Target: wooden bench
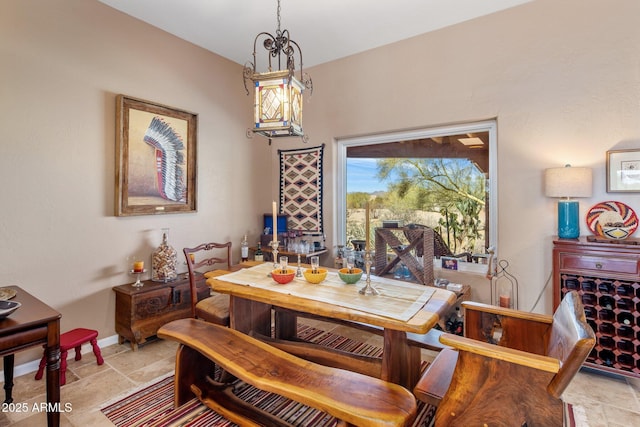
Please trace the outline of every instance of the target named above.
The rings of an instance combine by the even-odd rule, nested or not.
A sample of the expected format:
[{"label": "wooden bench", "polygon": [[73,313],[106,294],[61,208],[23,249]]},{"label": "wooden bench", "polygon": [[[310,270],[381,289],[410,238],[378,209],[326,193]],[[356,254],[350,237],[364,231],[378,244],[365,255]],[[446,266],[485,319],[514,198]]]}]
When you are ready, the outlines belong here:
[{"label": "wooden bench", "polygon": [[166,324],[157,331],[159,337],[180,342],[176,357],[175,382],[175,405],[180,406],[195,395],[207,406],[234,422],[243,425],[289,425],[234,396],[229,382],[217,382],[212,379],[213,367],[217,364],[230,374],[264,391],[272,392],[325,412],[339,419],[342,426],[408,426],[415,418],[417,409],[415,398],[410,391],[398,385],[354,372],[313,363],[297,357],[240,332],[196,319],[181,319]]},{"label": "wooden bench", "polygon": [[547,425],[562,426],[564,406],[560,396],[579,369],[595,344],[595,334],[586,321],[582,304],[576,291],[566,294],[553,316],[531,313],[471,302],[464,302],[465,316],[465,337],[443,334],[439,340],[452,349],[442,351],[426,370],[414,389],[414,393],[419,400],[438,406],[435,419],[435,426],[500,425]]}]

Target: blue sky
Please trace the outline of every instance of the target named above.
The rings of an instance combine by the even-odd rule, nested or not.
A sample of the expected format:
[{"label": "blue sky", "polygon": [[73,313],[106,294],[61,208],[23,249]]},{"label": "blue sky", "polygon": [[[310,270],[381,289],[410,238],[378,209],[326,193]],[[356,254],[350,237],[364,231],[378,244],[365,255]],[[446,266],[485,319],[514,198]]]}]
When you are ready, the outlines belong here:
[{"label": "blue sky", "polygon": [[376,178],[376,159],[358,158],[347,158],[347,193],[354,192],[362,192],[371,193],[377,191],[386,191],[388,183],[387,181],[381,182]]}]

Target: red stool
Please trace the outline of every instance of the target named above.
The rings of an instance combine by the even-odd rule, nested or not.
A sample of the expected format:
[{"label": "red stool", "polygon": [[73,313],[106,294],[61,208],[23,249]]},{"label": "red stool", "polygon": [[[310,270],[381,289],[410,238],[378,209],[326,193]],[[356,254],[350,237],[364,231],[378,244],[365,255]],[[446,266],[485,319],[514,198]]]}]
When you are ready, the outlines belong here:
[{"label": "red stool", "polygon": [[[104,362],[100,349],[97,343],[98,331],[81,328],[77,328],[60,335],[61,364],[60,371],[60,385],[64,385],[66,381],[67,356],[70,349],[75,349],[75,361],[81,360],[81,346],[85,343],[91,343],[98,365],[102,365]],[[40,363],[38,371],[35,376],[35,380],[40,380],[43,376],[43,372],[46,365],[46,352]]]}]

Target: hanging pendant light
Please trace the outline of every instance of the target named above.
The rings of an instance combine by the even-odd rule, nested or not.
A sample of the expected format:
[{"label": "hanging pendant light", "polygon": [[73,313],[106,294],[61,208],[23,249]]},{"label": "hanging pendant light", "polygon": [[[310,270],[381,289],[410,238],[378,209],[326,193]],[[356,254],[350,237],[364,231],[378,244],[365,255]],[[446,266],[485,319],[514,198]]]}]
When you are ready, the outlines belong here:
[{"label": "hanging pendant light", "polygon": [[[303,73],[302,54],[300,47],[296,42],[290,39],[288,30],[281,31],[280,0],[278,0],[277,17],[278,26],[275,36],[266,32],[259,33],[254,40],[253,60],[246,63],[243,72],[245,89],[249,95],[247,82],[251,81],[255,91],[254,110],[254,127],[246,133],[250,137],[254,132],[268,138],[297,136],[302,137],[303,141],[307,143],[308,137],[303,133],[302,123],[303,93],[306,88],[312,93],[313,89],[312,81],[309,75]],[[268,56],[268,70],[261,73],[257,71],[256,49],[259,43],[263,44]],[[295,76],[295,56],[299,56],[300,66],[299,78]]]}]

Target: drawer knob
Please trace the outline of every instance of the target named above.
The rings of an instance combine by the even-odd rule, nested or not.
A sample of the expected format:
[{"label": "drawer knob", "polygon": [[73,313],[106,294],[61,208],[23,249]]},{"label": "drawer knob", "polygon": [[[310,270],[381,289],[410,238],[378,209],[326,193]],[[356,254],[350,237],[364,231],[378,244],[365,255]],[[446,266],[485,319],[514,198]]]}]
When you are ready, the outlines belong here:
[{"label": "drawer knob", "polygon": [[595,264],[596,269],[602,269],[603,266],[601,262],[600,264],[599,262]]}]

